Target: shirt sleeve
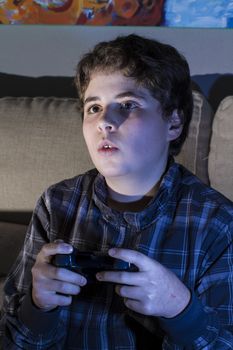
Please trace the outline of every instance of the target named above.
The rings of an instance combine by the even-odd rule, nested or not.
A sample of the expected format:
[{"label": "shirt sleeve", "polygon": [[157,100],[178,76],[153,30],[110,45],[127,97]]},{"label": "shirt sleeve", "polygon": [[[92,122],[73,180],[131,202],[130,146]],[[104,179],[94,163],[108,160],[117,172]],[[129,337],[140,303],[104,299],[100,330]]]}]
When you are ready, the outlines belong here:
[{"label": "shirt sleeve", "polygon": [[208,259],[204,263],[205,267],[205,272],[196,283],[195,290],[192,291],[192,297],[190,302],[186,309],[180,314],[172,319],[160,318],[160,325],[166,334],[163,345],[164,349],[179,350],[198,350],[202,349],[209,350],[226,350],[233,349],[233,311],[232,307],[233,303],[233,247],[232,243],[233,229],[232,224],[230,230],[228,226],[224,235],[222,236],[221,241],[216,241],[209,250],[208,255]]},{"label": "shirt sleeve", "polygon": [[4,301],[0,323],[1,336],[4,349],[12,350],[18,348],[34,350],[38,350],[48,348],[53,350],[53,344],[57,343],[62,344],[62,340],[65,336],[64,318],[62,316],[62,310],[56,309],[55,311],[46,313],[36,308],[33,304],[31,298],[31,288],[32,280],[31,269],[35,262],[36,257],[43,245],[50,242],[50,212],[49,205],[46,205],[46,199],[44,194],[39,200],[33,214],[31,222],[28,229],[23,247],[19,255],[6,280],[4,288]]}]

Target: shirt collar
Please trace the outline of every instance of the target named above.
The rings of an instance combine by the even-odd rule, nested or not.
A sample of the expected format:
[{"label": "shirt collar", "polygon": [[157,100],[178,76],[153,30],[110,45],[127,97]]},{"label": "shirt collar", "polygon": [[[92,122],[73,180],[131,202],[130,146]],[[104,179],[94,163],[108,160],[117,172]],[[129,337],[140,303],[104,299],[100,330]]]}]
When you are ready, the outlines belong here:
[{"label": "shirt collar", "polygon": [[179,183],[180,173],[178,164],[174,162],[173,158],[170,158],[168,164],[167,169],[161,181],[160,186],[156,195],[141,212],[127,212],[129,211],[122,212],[112,209],[107,205],[107,196],[108,192],[106,183],[104,178],[99,172],[96,178],[93,185],[93,199],[96,205],[101,212],[104,219],[109,222],[113,225],[119,226],[124,225],[129,225],[137,231],[139,231],[157,221],[166,209],[169,203],[169,199],[174,196],[173,195]]}]

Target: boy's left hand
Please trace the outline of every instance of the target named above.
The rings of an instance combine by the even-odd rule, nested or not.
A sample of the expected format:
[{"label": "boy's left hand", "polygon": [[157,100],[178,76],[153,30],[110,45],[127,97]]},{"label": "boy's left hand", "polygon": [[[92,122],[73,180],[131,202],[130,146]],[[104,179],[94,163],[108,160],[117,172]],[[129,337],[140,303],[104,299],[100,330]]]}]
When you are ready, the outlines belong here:
[{"label": "boy's left hand", "polygon": [[115,258],[121,259],[127,262],[135,264],[139,270],[138,272],[116,272],[110,271],[97,273],[97,279],[102,282],[112,282],[116,283],[116,292],[124,298],[125,305],[130,309],[145,315],[156,316],[160,316],[168,318],[174,317],[183,311],[190,301],[191,294],[189,290],[174,273],[156,261],[137,251],[127,249],[115,248],[109,249],[109,255]]}]

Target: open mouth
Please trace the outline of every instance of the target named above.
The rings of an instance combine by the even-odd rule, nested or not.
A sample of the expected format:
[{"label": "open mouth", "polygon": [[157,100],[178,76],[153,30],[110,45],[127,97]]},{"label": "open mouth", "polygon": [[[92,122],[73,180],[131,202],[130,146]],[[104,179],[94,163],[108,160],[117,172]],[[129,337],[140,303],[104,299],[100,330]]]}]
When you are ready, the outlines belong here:
[{"label": "open mouth", "polygon": [[101,147],[103,148],[98,149],[98,152],[104,154],[112,154],[118,151],[118,148],[110,146],[106,146],[108,145]]},{"label": "open mouth", "polygon": [[118,149],[114,144],[109,141],[106,140],[101,142],[98,148],[98,152],[103,153],[112,153],[118,151]]},{"label": "open mouth", "polygon": [[101,148],[103,149],[115,149],[113,148],[117,149],[116,148],[109,145],[106,145]]}]

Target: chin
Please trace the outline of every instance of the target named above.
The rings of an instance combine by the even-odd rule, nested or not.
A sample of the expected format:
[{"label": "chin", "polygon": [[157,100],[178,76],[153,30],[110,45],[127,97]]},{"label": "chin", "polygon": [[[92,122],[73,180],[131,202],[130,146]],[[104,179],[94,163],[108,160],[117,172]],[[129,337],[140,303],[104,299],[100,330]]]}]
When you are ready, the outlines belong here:
[{"label": "chin", "polygon": [[108,178],[121,176],[124,174],[121,174],[121,172],[111,169],[107,169],[97,168],[97,170],[106,178]]},{"label": "chin", "polygon": [[115,167],[99,166],[96,163],[96,167],[99,172],[105,177],[107,178],[114,177],[118,177],[126,175],[126,171],[123,169],[122,169]]}]

